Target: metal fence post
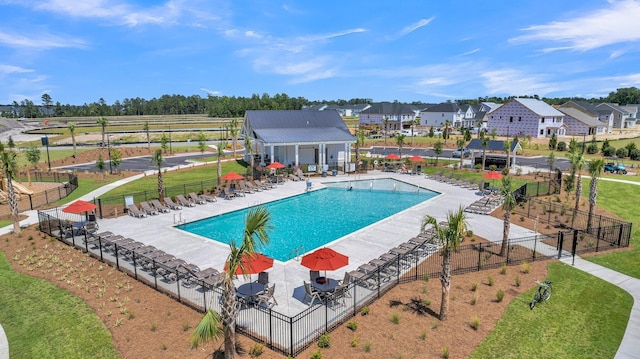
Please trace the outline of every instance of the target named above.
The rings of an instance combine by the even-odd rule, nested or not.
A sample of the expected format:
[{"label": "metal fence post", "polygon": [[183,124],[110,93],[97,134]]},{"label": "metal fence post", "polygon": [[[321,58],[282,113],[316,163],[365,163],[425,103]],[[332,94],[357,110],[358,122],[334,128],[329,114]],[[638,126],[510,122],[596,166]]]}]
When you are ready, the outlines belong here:
[{"label": "metal fence post", "polygon": [[480,271],[481,269],[481,259],[482,247],[482,243],[479,243],[478,254],[478,261],[477,270]]},{"label": "metal fence post", "polygon": [[573,266],[575,262],[575,258],[577,247],[578,231],[574,229],[573,234],[572,253],[572,266]]}]

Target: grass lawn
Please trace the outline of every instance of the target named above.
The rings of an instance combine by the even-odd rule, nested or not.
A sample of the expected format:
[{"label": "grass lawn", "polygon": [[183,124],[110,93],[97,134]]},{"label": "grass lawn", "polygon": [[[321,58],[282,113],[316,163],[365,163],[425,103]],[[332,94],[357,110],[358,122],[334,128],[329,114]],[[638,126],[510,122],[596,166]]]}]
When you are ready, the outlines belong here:
[{"label": "grass lawn", "polygon": [[[185,170],[166,172],[162,176],[165,187],[171,187],[191,183],[195,183],[206,180],[212,180],[217,178],[217,170],[215,165],[213,166],[200,166]],[[114,189],[106,193],[101,197],[105,198],[135,193],[145,191],[157,191],[157,175],[152,175],[136,180]],[[234,161],[222,162],[223,174],[232,171],[243,174],[246,169],[243,162]]]},{"label": "grass lawn", "polygon": [[82,196],[95,190],[103,186],[117,181],[122,178],[111,178],[105,177],[104,182],[100,179],[90,179],[78,178],[78,188],[75,190],[68,196],[52,204],[58,206],[66,204],[74,201]]},{"label": "grass lawn", "polygon": [[13,271],[2,252],[0,252],[0,300],[1,305],[0,320],[9,339],[10,358],[118,358],[110,333],[91,309],[80,299],[64,290],[58,288],[46,281],[22,275]]},{"label": "grass lawn", "polygon": [[623,290],[616,286],[562,263],[549,263],[549,278],[553,283],[553,293],[549,301],[538,305],[533,310],[529,310],[529,304],[533,297],[535,288],[512,301],[492,332],[483,341],[469,358],[534,358],[538,357],[561,358],[614,358],[624,333],[634,298]]}]

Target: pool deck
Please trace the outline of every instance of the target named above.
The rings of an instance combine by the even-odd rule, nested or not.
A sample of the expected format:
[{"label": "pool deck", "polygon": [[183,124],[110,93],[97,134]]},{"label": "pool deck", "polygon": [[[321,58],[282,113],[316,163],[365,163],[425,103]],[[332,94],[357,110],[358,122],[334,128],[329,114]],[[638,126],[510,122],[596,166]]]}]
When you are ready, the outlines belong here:
[{"label": "pool deck", "polygon": [[[306,190],[305,181],[288,181],[274,189],[258,192],[230,200],[220,199],[216,202],[140,219],[131,216],[100,220],[100,231],[109,231],[154,246],[202,268],[211,267],[222,270],[230,248],[224,244],[173,228],[181,218],[188,222],[300,194]],[[420,176],[373,171],[363,175],[342,175],[310,178],[314,188],[321,188],[323,182],[392,178],[427,188],[442,194],[325,245],[349,257],[349,265],[338,270],[326,273],[331,278],[342,279],[345,272],[353,270],[413,237],[419,233],[421,223],[425,215],[431,215],[440,220],[446,219],[447,212],[452,211],[476,201],[481,196],[474,191],[439,182]],[[301,265],[299,256],[286,262],[275,261],[272,269],[268,270],[270,282],[276,284],[275,297],[278,303],[275,309],[284,314],[291,315],[297,314],[309,306],[301,301],[304,293],[301,289],[304,280],[309,281],[309,270]],[[491,216],[467,213],[469,227],[474,233],[491,241],[500,242],[502,237],[502,221]],[[511,224],[510,238],[516,238],[532,235],[533,231]],[[241,285],[245,280],[241,277],[236,284]]]}]

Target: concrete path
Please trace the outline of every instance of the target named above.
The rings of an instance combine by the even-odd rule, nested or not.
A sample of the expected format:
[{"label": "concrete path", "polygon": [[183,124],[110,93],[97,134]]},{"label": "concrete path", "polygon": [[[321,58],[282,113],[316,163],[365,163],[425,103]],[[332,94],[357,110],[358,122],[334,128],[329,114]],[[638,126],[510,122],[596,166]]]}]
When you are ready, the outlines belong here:
[{"label": "concrete path", "polygon": [[0,324],[0,359],[9,359],[9,346],[7,338],[4,331],[3,327]]}]

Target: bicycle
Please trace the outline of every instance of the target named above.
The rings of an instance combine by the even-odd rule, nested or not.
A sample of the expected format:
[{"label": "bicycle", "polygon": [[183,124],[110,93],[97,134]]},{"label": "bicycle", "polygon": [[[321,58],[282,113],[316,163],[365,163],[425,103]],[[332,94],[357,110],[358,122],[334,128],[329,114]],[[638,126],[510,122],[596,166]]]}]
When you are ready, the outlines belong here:
[{"label": "bicycle", "polygon": [[530,308],[531,310],[535,307],[536,303],[540,303],[547,300],[551,297],[552,291],[552,283],[550,280],[546,280],[543,282],[536,280],[537,285],[538,283],[538,288],[534,296],[533,300],[530,304]]}]

